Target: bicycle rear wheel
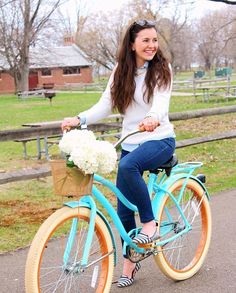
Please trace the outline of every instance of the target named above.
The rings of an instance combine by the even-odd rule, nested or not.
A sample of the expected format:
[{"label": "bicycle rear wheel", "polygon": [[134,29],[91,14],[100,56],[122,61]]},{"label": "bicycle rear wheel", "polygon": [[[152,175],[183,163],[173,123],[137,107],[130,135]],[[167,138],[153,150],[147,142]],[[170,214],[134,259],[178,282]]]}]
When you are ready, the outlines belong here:
[{"label": "bicycle rear wheel", "polygon": [[[90,217],[90,209],[81,207],[74,209],[67,207],[63,207],[50,216],[42,225],[38,231],[31,245],[28,255],[26,265],[25,279],[26,293],[67,292],[67,293],[78,292],[109,292],[112,281],[114,266],[114,256],[112,239],[110,234],[106,225],[99,215],[96,215],[95,224],[95,231],[88,260],[88,265],[85,269],[81,267],[81,260],[87,235]],[[76,231],[69,257],[69,261],[65,266],[63,260],[65,250],[73,219],[78,219]]]},{"label": "bicycle rear wheel", "polygon": [[[190,231],[163,246],[158,248],[161,252],[154,256],[156,262],[164,274],[168,277],[174,280],[183,280],[192,277],[201,267],[207,254],[211,237],[211,215],[209,202],[201,185],[193,179],[189,179],[182,198],[180,204],[185,216],[192,227]],[[158,218],[160,233],[163,239],[168,238],[175,235],[179,232],[184,229],[184,223],[177,208],[168,194],[164,198]],[[179,192],[184,183],[185,179],[179,179],[170,187],[169,191],[178,199]]]}]

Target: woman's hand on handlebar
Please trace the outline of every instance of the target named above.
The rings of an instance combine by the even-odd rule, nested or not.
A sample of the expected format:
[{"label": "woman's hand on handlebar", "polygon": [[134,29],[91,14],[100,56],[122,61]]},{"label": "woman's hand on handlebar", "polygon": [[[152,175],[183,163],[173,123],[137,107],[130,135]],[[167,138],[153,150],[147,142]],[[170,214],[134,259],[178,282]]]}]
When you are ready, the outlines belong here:
[{"label": "woman's hand on handlebar", "polygon": [[139,129],[142,131],[146,131],[151,132],[155,130],[160,124],[160,122],[159,121],[152,117],[147,117],[143,119],[139,124]]},{"label": "woman's hand on handlebar", "polygon": [[62,121],[61,127],[62,131],[69,130],[73,127],[75,127],[79,125],[80,124],[80,120],[79,118],[75,116],[75,117],[64,118],[63,123]]}]

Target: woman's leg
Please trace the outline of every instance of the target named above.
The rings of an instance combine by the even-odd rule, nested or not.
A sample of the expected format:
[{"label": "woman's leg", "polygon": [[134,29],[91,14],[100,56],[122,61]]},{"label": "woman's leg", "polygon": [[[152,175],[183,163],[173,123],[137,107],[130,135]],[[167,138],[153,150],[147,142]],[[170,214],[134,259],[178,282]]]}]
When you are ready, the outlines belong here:
[{"label": "woman's leg", "polygon": [[[125,229],[127,233],[136,227],[134,212],[128,208],[117,198],[117,212]],[[118,188],[125,196],[125,197],[131,201],[133,201],[132,198],[132,192],[129,187],[124,180],[119,168],[118,169],[116,184]],[[129,152],[124,150],[122,150],[120,161],[121,162],[124,157],[129,154]],[[122,242],[122,246],[123,245],[123,241],[121,238]]]},{"label": "woman's leg", "polygon": [[[117,198],[117,212],[125,229],[127,233],[136,227],[134,212],[128,208]],[[121,172],[120,174],[119,169],[118,167],[117,180],[117,186],[120,191],[131,201],[132,194],[129,188],[122,177]],[[124,255],[124,261],[123,265],[122,276],[127,276],[128,278],[132,278],[132,273],[135,268],[135,264],[130,261],[127,257],[128,256]],[[122,150],[120,161],[122,160],[122,158],[129,154],[129,152],[124,150]],[[121,237],[122,247],[123,245],[123,240]],[[118,283],[119,285],[119,280]]]},{"label": "woman's leg", "polygon": [[[117,181],[117,186],[130,202],[131,202],[137,206],[140,214],[140,218],[143,225],[142,232],[152,237],[153,232],[156,228],[149,195],[146,185],[142,177],[144,171],[154,169],[168,161],[174,153],[175,145],[175,140],[171,138],[159,141],[150,141],[143,144],[131,153],[122,150],[122,154],[118,170]],[[129,209],[118,200],[118,214],[127,232],[136,227],[134,215],[134,212]],[[130,278],[134,269],[135,265],[127,259],[125,259],[123,269],[123,275],[127,275]]]},{"label": "woman's leg", "polygon": [[[119,165],[117,182],[117,186],[126,197],[130,201],[137,206],[139,212],[141,223],[145,224],[153,220],[154,216],[152,210],[150,198],[145,181],[142,177],[144,171],[154,169],[161,165],[165,163],[170,159],[174,152],[175,148],[175,140],[172,138],[166,138],[168,139],[148,141],[139,146],[138,148],[131,152],[125,155],[121,160]],[[119,216],[121,213],[121,220],[127,223],[131,220],[131,213],[127,211],[124,212],[123,207],[122,210],[118,212]]]}]

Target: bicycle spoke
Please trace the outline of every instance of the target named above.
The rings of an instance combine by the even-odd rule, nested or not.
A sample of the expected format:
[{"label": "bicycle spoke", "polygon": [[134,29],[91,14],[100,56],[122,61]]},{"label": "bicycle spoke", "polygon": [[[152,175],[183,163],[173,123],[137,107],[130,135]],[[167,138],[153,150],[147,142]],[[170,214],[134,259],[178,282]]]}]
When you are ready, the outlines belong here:
[{"label": "bicycle spoke", "polygon": [[[69,216],[67,220],[63,220],[64,214],[61,213],[62,218],[51,232],[46,232],[48,235],[41,247],[41,254],[37,269],[33,270],[39,272],[36,282],[40,284],[38,292],[45,293],[75,293],[79,292],[86,293],[94,292],[100,290],[110,290],[112,279],[112,275],[114,264],[114,251],[110,234],[104,221],[98,215],[96,218],[94,234],[88,256],[88,265],[82,268],[81,263],[85,247],[88,234],[90,215],[89,209],[85,208],[78,209],[81,215],[74,209],[62,208],[67,212]],[[42,229],[40,240],[45,237],[45,229]],[[36,247],[40,241],[35,241]],[[35,260],[31,265],[35,265]],[[28,269],[28,274],[32,271]],[[74,223],[72,231],[72,223]],[[68,240],[71,243],[67,244]],[[64,263],[65,259],[67,263]]]},{"label": "bicycle spoke", "polygon": [[[195,189],[195,185],[199,184],[195,182],[193,183],[194,189],[188,182],[187,184],[181,198],[179,198],[179,193],[185,180],[180,180],[179,185],[175,184],[177,188],[171,191],[172,196],[179,200],[179,205],[182,211],[182,212],[190,226],[190,230],[185,232],[179,236],[177,234],[185,230],[186,224],[171,196],[165,198],[165,204],[164,204],[161,216],[161,228],[163,222],[163,232],[167,231],[167,233],[163,233],[162,240],[167,240],[174,236],[178,236],[168,244],[168,242],[162,247],[161,254],[164,258],[156,256],[162,262],[168,264],[168,270],[166,266],[162,267],[166,272],[167,269],[167,276],[172,270],[178,273],[176,274],[182,274],[188,271],[196,264],[198,259],[202,256],[201,250],[204,249],[207,233],[205,225],[206,221],[203,217],[206,217],[205,206],[207,199],[202,188]],[[166,229],[164,228],[169,226],[170,230]],[[197,193],[196,190],[202,191]]]},{"label": "bicycle spoke", "polygon": [[198,217],[199,213],[199,207],[201,206],[203,199],[203,195],[201,199],[201,200],[196,208],[196,210],[193,218],[190,224],[192,224],[194,221],[197,215]]}]

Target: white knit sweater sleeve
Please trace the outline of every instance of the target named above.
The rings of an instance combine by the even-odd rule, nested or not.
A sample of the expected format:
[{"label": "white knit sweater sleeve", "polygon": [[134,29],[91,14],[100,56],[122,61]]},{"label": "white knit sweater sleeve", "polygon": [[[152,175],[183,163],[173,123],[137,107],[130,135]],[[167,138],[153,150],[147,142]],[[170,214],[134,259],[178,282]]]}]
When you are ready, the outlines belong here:
[{"label": "white knit sweater sleeve", "polygon": [[146,116],[150,116],[155,118],[156,119],[161,123],[165,117],[168,116],[169,110],[169,106],[171,94],[171,89],[167,89],[165,90],[160,90],[156,91],[153,97],[152,105],[150,110],[149,111],[146,115]]},{"label": "white knit sweater sleeve", "polygon": [[154,93],[151,107],[149,111],[146,115],[146,116],[150,116],[153,117],[159,121],[160,123],[168,117],[170,100],[171,96],[172,86],[172,79],[171,82],[170,86],[165,89],[155,89]]},{"label": "white knit sweater sleeve", "polygon": [[101,119],[105,118],[112,113],[112,108],[111,93],[110,89],[113,81],[114,75],[114,69],[110,77],[107,85],[106,88],[98,102],[93,106],[89,109],[83,112],[79,113],[79,115],[77,115],[86,119],[86,124],[88,125],[96,122]]}]

